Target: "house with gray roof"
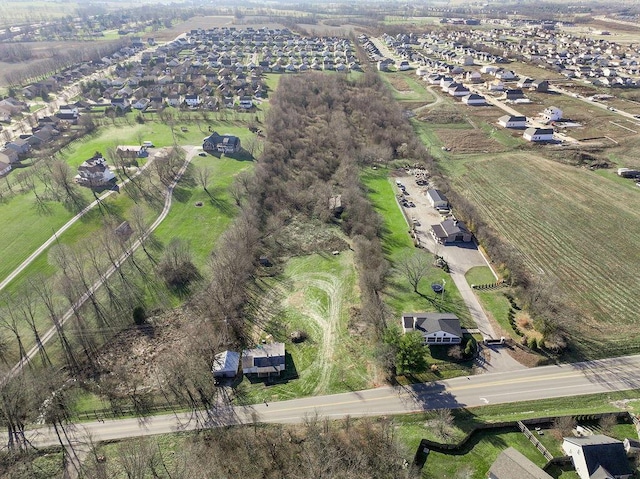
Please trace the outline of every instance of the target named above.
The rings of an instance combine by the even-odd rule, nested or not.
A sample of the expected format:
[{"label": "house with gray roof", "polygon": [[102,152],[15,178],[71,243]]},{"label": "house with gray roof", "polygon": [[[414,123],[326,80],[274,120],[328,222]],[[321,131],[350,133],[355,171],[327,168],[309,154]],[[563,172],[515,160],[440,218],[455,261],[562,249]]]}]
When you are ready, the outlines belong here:
[{"label": "house with gray roof", "polygon": [[523,479],[551,479],[553,478],[516,449],[510,447],[501,452],[489,469],[488,476],[489,479],[510,479],[514,478]]},{"label": "house with gray roof", "polygon": [[464,223],[453,218],[449,218],[436,225],[431,225],[431,234],[436,241],[441,244],[447,244],[457,242],[468,242],[472,241],[473,237],[471,233],[466,227]]},{"label": "house with gray roof", "polygon": [[458,317],[450,313],[421,313],[403,313],[401,320],[403,332],[419,331],[424,336],[424,343],[430,345],[438,345],[459,344],[462,340],[463,334]]},{"label": "house with gray roof", "polygon": [[604,435],[592,435],[580,437],[565,437],[562,446],[563,451],[571,458],[576,471],[581,479],[603,479],[607,478],[620,479],[629,479],[633,473],[626,454],[623,442]]},{"label": "house with gray roof", "polygon": [[260,344],[255,348],[242,351],[241,359],[243,374],[255,374],[259,377],[278,376],[285,370],[285,347],[284,343],[278,342],[274,343]]},{"label": "house with gray roof", "polygon": [[428,189],[426,194],[429,201],[432,207],[436,208],[447,208],[449,205],[448,200],[443,193],[436,189]]}]

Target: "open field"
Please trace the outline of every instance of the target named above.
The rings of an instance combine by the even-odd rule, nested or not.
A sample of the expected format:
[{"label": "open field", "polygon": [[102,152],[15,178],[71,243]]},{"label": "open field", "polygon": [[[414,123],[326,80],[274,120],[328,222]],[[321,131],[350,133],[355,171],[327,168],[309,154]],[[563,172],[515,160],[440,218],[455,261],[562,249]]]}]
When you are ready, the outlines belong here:
[{"label": "open field", "polygon": [[585,316],[579,324],[565,324],[577,346],[587,355],[601,355],[623,352],[627,346],[635,350],[640,347],[636,339],[625,332],[636,325],[636,313],[640,305],[636,276],[640,263],[640,224],[638,220],[637,193],[591,172],[562,165],[534,155],[510,153],[465,163],[465,171],[447,171],[447,163],[440,163],[444,170],[452,174],[452,182],[459,192],[475,204],[489,223],[520,252],[531,272],[568,297],[570,303]]},{"label": "open field", "polygon": [[[261,311],[264,330],[276,340],[286,342],[287,364],[284,376],[271,385],[262,380],[244,378],[240,388],[246,388],[247,395],[255,402],[263,400],[281,400],[310,395],[342,392],[370,387],[375,384],[375,372],[370,366],[373,361],[372,352],[367,350],[352,321],[352,308],[357,306],[359,300],[356,285],[356,274],[352,252],[345,250],[338,255],[318,254],[295,257],[286,262],[282,274],[265,280],[268,286],[263,296]],[[292,342],[290,334],[295,331],[305,331],[309,338],[299,343]]]}]

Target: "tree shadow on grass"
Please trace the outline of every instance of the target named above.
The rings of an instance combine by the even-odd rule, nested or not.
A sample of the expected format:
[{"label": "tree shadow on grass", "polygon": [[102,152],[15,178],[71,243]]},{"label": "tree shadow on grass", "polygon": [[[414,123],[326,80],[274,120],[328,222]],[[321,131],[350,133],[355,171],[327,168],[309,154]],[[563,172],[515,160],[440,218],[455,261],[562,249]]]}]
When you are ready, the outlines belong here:
[{"label": "tree shadow on grass", "polygon": [[177,201],[181,203],[185,203],[189,201],[192,196],[193,192],[189,189],[181,186],[177,186],[173,191],[173,198]]}]

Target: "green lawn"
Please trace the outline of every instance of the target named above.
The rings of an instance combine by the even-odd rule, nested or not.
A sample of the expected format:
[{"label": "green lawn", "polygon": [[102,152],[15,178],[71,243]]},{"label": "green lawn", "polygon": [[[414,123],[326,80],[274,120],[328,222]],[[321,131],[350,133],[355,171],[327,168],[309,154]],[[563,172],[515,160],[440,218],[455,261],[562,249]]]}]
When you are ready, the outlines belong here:
[{"label": "green lawn", "polygon": [[465,273],[465,276],[469,285],[477,285],[492,284],[497,281],[491,269],[487,266],[478,266],[470,269]]},{"label": "green lawn", "polygon": [[[433,255],[425,250],[416,248],[408,232],[408,226],[395,198],[395,192],[391,181],[388,177],[388,170],[381,168],[375,170],[366,170],[362,176],[362,181],[376,210],[383,218],[383,226],[382,243],[385,254],[392,266],[392,271],[387,281],[388,285],[385,291],[385,301],[390,307],[396,316],[408,311],[444,311],[456,313],[464,326],[473,327],[469,312],[449,274],[434,266],[430,268],[418,285],[418,293],[414,292],[412,287],[402,273],[393,269],[405,255],[419,255],[430,265],[433,261]],[[435,294],[431,289],[431,284],[436,283],[442,284],[445,280],[445,295]]]},{"label": "green lawn", "polygon": [[[451,411],[454,418],[453,426],[448,429],[450,437],[447,441],[435,435],[433,426],[429,423],[436,415],[432,412],[397,416],[393,417],[398,439],[411,451],[415,451],[423,437],[438,442],[457,443],[480,424],[505,422],[544,417],[571,416],[579,417],[592,414],[621,411],[621,407],[636,413],[640,408],[640,390],[590,395],[478,407]],[[469,475],[463,477],[484,478],[491,464],[500,452],[510,446],[517,449],[539,466],[543,466],[546,460],[521,433],[503,429],[489,430],[476,432],[461,453],[445,454],[430,452],[422,476],[428,478],[444,477],[451,478],[459,477],[460,471],[468,471]],[[545,434],[537,437],[555,457],[562,455],[560,436],[556,431],[545,430]],[[635,429],[632,424],[617,424],[609,434],[621,440],[626,437],[636,437]],[[555,478],[570,479],[578,478],[573,471],[553,469],[549,471]]]}]

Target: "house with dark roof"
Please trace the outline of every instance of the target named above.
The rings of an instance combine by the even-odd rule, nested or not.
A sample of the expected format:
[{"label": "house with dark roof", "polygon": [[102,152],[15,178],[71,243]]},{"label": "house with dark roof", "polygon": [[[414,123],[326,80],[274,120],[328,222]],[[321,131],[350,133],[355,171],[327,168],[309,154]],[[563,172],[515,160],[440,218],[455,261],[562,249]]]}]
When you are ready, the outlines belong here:
[{"label": "house with dark roof", "polygon": [[623,442],[604,435],[593,435],[580,437],[564,437],[562,448],[566,455],[570,456],[580,479],[603,479],[607,478],[620,479],[629,479],[633,473],[626,454]]},{"label": "house with dark roof", "polygon": [[513,101],[516,100],[520,100],[526,98],[522,89],[506,89],[504,95],[504,99]]},{"label": "house with dark roof", "polygon": [[241,359],[243,374],[255,374],[259,377],[278,376],[285,370],[285,347],[284,343],[276,342],[277,343],[260,344],[255,348],[242,351]]},{"label": "house with dark roof", "polygon": [[526,128],[526,116],[506,115],[502,115],[498,120],[498,124],[503,127],[507,128],[518,129],[522,129]]},{"label": "house with dark roof", "polygon": [[450,313],[403,313],[401,319],[404,334],[413,331],[418,331],[423,335],[425,344],[445,345],[461,343],[463,334],[458,317]]},{"label": "house with dark roof", "polygon": [[551,479],[553,478],[516,449],[510,447],[501,452],[489,469],[488,476],[489,479],[511,479],[515,478],[522,479]]},{"label": "house with dark roof", "polygon": [[448,218],[439,224],[431,225],[431,234],[436,241],[441,244],[448,244],[456,242],[469,242],[473,240],[473,236],[464,223],[453,218]]},{"label": "house with dark roof", "polygon": [[235,153],[239,151],[241,146],[240,139],[236,136],[227,134],[223,135],[213,132],[210,136],[204,139],[203,144],[203,150],[209,152],[219,152],[228,154],[231,153]]}]

